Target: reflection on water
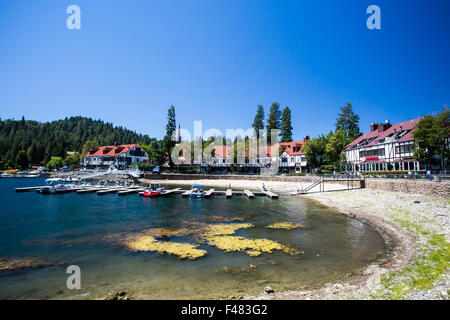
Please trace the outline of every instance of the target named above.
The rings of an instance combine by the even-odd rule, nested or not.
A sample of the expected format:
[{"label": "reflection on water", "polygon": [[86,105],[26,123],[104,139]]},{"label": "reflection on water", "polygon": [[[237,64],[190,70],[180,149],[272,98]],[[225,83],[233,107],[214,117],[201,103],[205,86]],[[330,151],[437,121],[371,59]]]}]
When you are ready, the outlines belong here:
[{"label": "reflection on water", "polygon": [[[25,259],[51,261],[55,263],[12,271],[0,271],[0,298],[45,298],[68,299],[104,298],[117,291],[126,291],[131,298],[175,299],[186,298],[223,298],[261,293],[264,286],[271,285],[275,290],[292,289],[328,282],[361,269],[384,254],[384,245],[381,237],[366,225],[306,199],[295,197],[283,197],[278,200],[260,197],[254,199],[238,196],[229,199],[219,196],[209,199],[186,199],[176,196],[166,198],[148,199],[133,195],[121,197],[114,194],[99,196],[95,194],[67,194],[44,196],[34,192],[14,193],[14,187],[40,185],[43,179],[0,179],[0,200],[3,205],[0,211],[0,260],[7,261]],[[293,254],[277,249],[254,256],[238,250],[223,251],[221,245],[226,238],[209,240],[195,232],[174,232],[179,229],[187,230],[193,226],[210,226],[214,224],[251,224],[252,227],[238,229],[226,236],[244,239],[265,239],[272,245],[277,244],[298,250]],[[190,244],[208,253],[192,259],[180,259],[174,254],[131,250],[116,240],[133,235],[143,236],[147,232],[150,248],[159,247],[165,242]],[[69,264],[79,265],[82,273],[81,290],[68,290],[66,269]],[[274,228],[266,227],[281,222],[289,222],[298,227]],[[169,228],[173,233],[160,235],[152,233],[157,228]]]}]

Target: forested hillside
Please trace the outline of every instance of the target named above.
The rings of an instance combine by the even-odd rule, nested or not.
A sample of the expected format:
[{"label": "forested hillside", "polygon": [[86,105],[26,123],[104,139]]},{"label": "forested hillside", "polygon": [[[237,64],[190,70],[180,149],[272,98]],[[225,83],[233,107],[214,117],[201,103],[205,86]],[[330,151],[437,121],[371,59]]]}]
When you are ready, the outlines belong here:
[{"label": "forested hillside", "polygon": [[155,140],[146,135],[138,134],[136,132],[120,127],[114,127],[112,123],[106,123],[100,120],[94,120],[90,118],[80,117],[70,117],[63,120],[41,123],[24,119],[20,120],[10,120],[0,121],[0,159],[2,166],[14,164],[19,151],[23,150],[27,153],[30,164],[45,164],[54,156],[64,157],[67,151],[81,152],[83,146],[86,141],[91,140],[98,142],[99,145],[110,145],[116,142],[120,144],[140,143],[149,144]]}]

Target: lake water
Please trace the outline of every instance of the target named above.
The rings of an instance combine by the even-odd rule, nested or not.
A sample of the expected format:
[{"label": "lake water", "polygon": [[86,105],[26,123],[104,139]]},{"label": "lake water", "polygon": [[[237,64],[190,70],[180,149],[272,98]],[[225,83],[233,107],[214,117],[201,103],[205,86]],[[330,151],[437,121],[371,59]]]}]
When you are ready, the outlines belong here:
[{"label": "lake water", "polygon": [[[118,291],[126,291],[132,299],[183,299],[225,298],[262,293],[265,286],[270,285],[277,291],[295,289],[323,284],[362,270],[370,263],[385,255],[385,247],[382,238],[369,226],[309,200],[298,197],[281,197],[276,201],[262,196],[251,200],[243,196],[235,196],[231,200],[219,195],[209,199],[185,199],[178,195],[165,198],[147,199],[134,194],[126,196],[69,193],[54,195],[44,195],[34,192],[16,193],[13,188],[45,184],[41,178],[0,178],[0,261],[38,261],[34,267],[17,270],[0,271],[0,299],[89,299],[104,298]],[[289,254],[279,250],[254,256],[238,251],[226,252],[208,242],[202,241],[194,234],[168,236],[154,239],[160,242],[196,243],[197,249],[206,250],[207,254],[194,260],[182,259],[170,254],[130,250],[119,241],[129,234],[139,235],[146,230],[157,228],[170,228],[174,230],[188,227],[195,232],[196,226],[209,226],[213,224],[230,224],[249,223],[252,227],[238,229],[232,236],[248,239],[268,239],[305,253]],[[69,265],[78,265],[81,270],[81,290],[68,290],[66,284],[67,276],[66,269]],[[274,222],[296,222],[308,227],[289,230],[266,228]]]}]

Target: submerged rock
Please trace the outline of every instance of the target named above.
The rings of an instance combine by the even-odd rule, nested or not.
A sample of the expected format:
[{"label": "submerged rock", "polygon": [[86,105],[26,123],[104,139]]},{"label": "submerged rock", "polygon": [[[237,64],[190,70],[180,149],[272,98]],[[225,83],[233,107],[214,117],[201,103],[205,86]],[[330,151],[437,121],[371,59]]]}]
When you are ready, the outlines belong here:
[{"label": "submerged rock", "polygon": [[111,299],[112,300],[128,300],[128,297],[126,292],[117,292],[116,295],[115,293]]},{"label": "submerged rock", "polygon": [[231,268],[227,266],[222,267],[216,270],[215,272],[218,273],[225,273],[233,275],[240,274],[253,273],[257,271],[255,270],[256,266],[252,267],[252,265],[249,266],[251,267],[245,268],[243,267]]},{"label": "submerged rock", "polygon": [[305,229],[306,228],[310,228],[295,222],[279,222],[271,224],[265,228],[276,229],[285,229],[287,230],[301,228]]},{"label": "submerged rock", "polygon": [[207,218],[212,221],[225,222],[242,221],[244,221],[244,218],[240,217],[229,217],[215,216],[211,216]]},{"label": "submerged rock", "polygon": [[274,289],[271,287],[270,286],[266,286],[264,289],[264,293],[266,294],[270,294],[274,293]]},{"label": "submerged rock", "polygon": [[0,271],[9,271],[22,270],[32,268],[39,268],[65,264],[65,262],[61,261],[54,261],[48,258],[44,258],[38,257],[39,258],[31,257],[26,257],[24,258],[4,258],[0,259]]}]

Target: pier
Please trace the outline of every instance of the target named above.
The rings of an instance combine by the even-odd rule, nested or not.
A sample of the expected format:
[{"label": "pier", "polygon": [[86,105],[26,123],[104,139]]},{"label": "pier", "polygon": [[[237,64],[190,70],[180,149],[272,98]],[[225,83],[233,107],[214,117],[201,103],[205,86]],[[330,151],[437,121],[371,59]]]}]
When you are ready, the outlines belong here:
[{"label": "pier", "polygon": [[213,193],[215,189],[209,189],[209,190],[205,192],[204,197],[205,197],[209,198]]},{"label": "pier", "polygon": [[255,197],[255,196],[252,192],[248,190],[244,190],[244,192],[247,196],[249,199],[250,197],[250,199]]},{"label": "pier", "polygon": [[[80,185],[69,189],[64,192],[75,192],[80,195],[96,192],[98,196],[116,193],[119,196],[124,196],[134,194],[143,195],[146,188],[142,186],[99,186]],[[210,198],[213,196],[225,196],[228,200],[234,196],[245,196],[250,199],[253,199],[257,196],[266,196],[272,199],[278,199],[278,195],[270,191],[263,190],[259,191],[251,191],[247,189],[243,191],[232,190],[231,188],[224,190],[217,190],[212,188],[204,192],[204,198]],[[184,198],[188,198],[193,191],[180,188],[175,188],[173,189],[168,189],[161,192],[160,196],[167,196],[180,194]],[[40,191],[41,186],[35,186],[31,187],[26,187],[16,188],[15,191],[19,193],[31,191]]]}]

